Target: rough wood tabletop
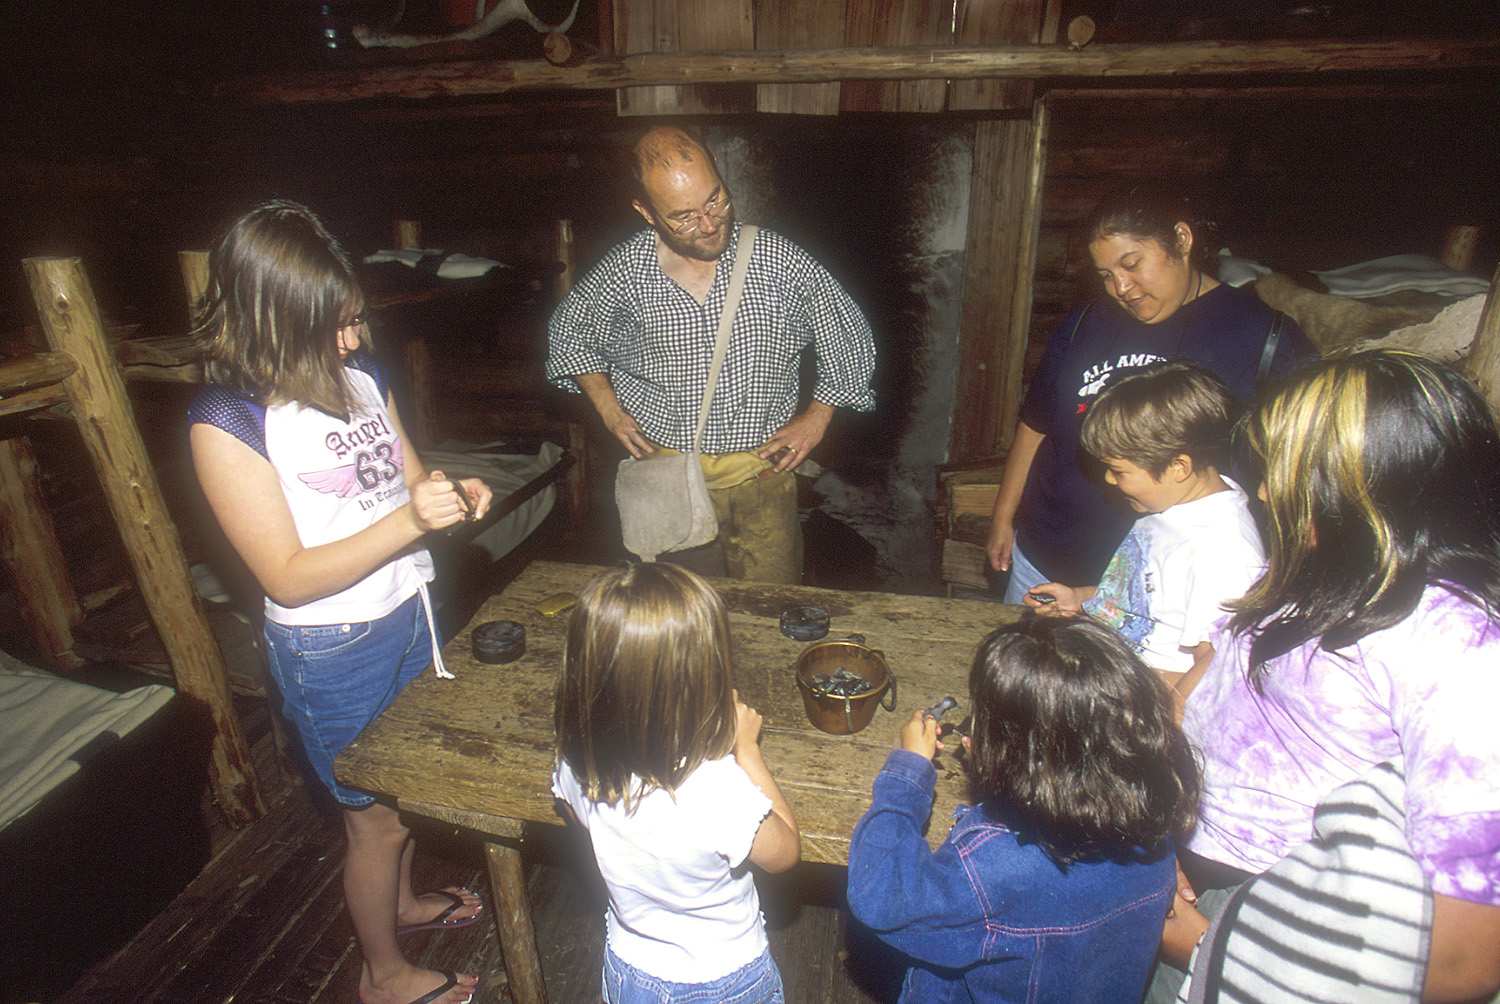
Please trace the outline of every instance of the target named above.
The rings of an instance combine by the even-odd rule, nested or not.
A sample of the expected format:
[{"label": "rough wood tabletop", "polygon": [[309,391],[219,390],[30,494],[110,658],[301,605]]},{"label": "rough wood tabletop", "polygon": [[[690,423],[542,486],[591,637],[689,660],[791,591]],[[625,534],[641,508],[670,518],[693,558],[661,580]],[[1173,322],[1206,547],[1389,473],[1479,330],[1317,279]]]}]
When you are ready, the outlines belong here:
[{"label": "rough wood tabletop", "polygon": [[[743,699],[763,714],[762,745],[767,762],[799,819],[805,860],[845,864],[850,833],[870,802],[871,785],[910,712],[952,695],[960,705],[946,720],[957,722],[967,714],[967,670],[976,644],[987,631],[1018,616],[1020,609],[986,602],[713,580],[730,613],[736,681]],[[440,809],[498,836],[514,836],[516,820],[558,823],[549,787],[554,755],[553,698],[568,614],[546,617],[535,609],[539,601],[558,592],[580,592],[599,567],[537,561],[481,608],[467,627],[444,647],[444,660],[457,679],[445,681],[425,672],[335,762],[341,782],[404,801],[414,809]],[[821,606],[831,614],[830,640],[860,633],[869,647],[883,651],[898,682],[896,711],[877,710],[870,726],[855,736],[828,736],[810,724],[794,675],[795,660],[808,645],[787,639],[778,631],[781,611],[799,605]],[[487,665],[473,659],[469,635],[475,625],[500,618],[526,627],[526,655],[507,665]],[[939,784],[927,838],[935,847],[946,837],[954,807],[965,799],[962,765],[948,752],[938,758]]]}]

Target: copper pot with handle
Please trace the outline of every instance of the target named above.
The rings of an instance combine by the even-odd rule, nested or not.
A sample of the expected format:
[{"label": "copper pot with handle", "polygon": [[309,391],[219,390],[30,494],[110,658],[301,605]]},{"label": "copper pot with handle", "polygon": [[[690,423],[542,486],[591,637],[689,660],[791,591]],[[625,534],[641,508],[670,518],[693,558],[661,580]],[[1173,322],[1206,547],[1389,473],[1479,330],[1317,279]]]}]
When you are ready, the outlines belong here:
[{"label": "copper pot with handle", "polygon": [[[842,640],[830,640],[811,645],[799,656],[796,667],[796,678],[809,719],[820,730],[833,735],[853,735],[868,726],[878,705],[894,711],[896,704],[897,682],[882,651],[867,647],[863,636],[856,634]],[[871,688],[859,694],[843,694],[831,692],[813,682],[819,676],[834,677],[840,668],[866,681]]]}]

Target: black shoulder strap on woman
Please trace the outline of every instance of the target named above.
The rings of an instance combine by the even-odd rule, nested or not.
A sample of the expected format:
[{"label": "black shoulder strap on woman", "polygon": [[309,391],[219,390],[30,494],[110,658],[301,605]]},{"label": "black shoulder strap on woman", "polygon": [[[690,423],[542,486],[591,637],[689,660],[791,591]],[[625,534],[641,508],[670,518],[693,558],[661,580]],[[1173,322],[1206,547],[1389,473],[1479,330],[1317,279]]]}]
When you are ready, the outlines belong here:
[{"label": "black shoulder strap on woman", "polygon": [[1071,345],[1082,322],[1098,300],[1091,300],[1081,309],[1069,334],[1067,344]]},{"label": "black shoulder strap on woman", "polygon": [[1286,314],[1279,310],[1275,310],[1257,370],[1255,383],[1256,391],[1260,389],[1269,374],[1274,357],[1276,353]]}]

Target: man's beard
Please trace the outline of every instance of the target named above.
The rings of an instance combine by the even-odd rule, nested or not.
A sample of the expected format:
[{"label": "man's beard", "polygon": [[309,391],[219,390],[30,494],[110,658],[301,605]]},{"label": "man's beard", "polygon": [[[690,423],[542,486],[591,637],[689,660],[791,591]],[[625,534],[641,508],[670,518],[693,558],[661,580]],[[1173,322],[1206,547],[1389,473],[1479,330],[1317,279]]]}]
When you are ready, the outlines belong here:
[{"label": "man's beard", "polygon": [[690,235],[677,235],[665,226],[657,226],[656,230],[665,245],[670,249],[683,257],[706,262],[715,261],[727,250],[735,218],[732,206],[730,212],[722,219],[718,221],[719,228],[710,239],[696,232]]}]

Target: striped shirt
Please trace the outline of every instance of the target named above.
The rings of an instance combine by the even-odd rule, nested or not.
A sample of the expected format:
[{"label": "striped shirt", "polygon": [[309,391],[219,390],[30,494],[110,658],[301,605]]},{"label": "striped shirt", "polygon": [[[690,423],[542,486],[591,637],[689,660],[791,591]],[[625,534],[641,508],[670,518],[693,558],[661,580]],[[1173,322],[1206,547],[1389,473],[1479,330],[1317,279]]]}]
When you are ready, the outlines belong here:
[{"label": "striped shirt", "polygon": [[[647,229],[614,248],[572,291],[556,310],[549,326],[548,379],[563,389],[578,392],[575,375],[606,373],[621,405],[655,443],[682,451],[691,447],[739,237],[738,222],[730,246],[718,260],[716,277],[702,305],[662,271],[658,262],[654,230]],[[784,237],[763,229],[759,232],[700,449],[706,453],[724,453],[757,448],[794,415],[798,403],[801,352],[811,345],[818,363],[812,398],[830,406],[870,411],[875,404],[870,382],[875,356],[871,330],[861,311],[823,267]]]},{"label": "striped shirt", "polygon": [[1431,891],[1406,839],[1408,795],[1400,757],[1331,792],[1319,805],[1314,816],[1314,836],[1264,873],[1238,887],[1195,949],[1190,977],[1178,993],[1178,1004],[1417,1004],[1422,995],[1428,954],[1432,911]]}]

